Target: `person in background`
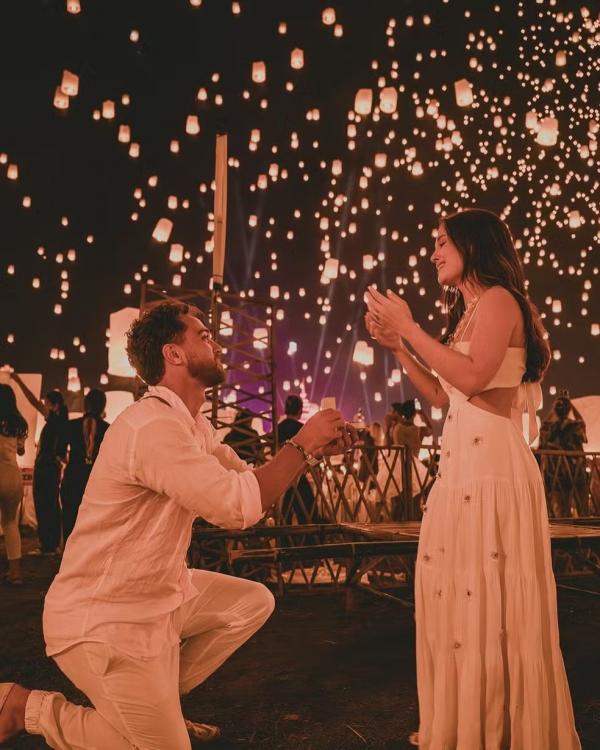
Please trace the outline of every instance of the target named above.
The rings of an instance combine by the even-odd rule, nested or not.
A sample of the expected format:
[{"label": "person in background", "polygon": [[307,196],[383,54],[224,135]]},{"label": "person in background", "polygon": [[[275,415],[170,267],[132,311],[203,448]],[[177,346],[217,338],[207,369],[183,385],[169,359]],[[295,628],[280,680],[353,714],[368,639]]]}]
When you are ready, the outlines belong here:
[{"label": "person in background", "polygon": [[570,517],[574,515],[588,515],[588,485],[584,449],[584,445],[587,441],[585,420],[569,398],[569,393],[566,389],[561,391],[550,412],[541,423],[539,449],[580,452],[581,456],[558,456],[550,454],[542,454],[542,473],[544,477],[546,496],[549,500],[552,514],[557,517]]},{"label": "person in background", "polygon": [[393,444],[393,430],[396,425],[401,419],[401,412],[402,402],[392,402],[390,410],[386,414],[384,418],[384,427],[385,445],[388,447]]},{"label": "person in background", "polygon": [[[423,410],[416,408],[415,399],[409,399],[399,405],[398,412],[399,418],[394,424],[391,432],[393,445],[405,445],[411,448],[413,456],[417,457],[419,453],[423,439],[431,435],[433,431],[431,422]],[[424,426],[418,426],[413,423],[418,413],[425,424]]]},{"label": "person in background", "polygon": [[223,442],[231,447],[241,459],[252,465],[260,464],[264,462],[260,441],[260,437],[258,432],[252,428],[252,413],[246,409],[241,409],[236,413],[232,428],[223,438]]},{"label": "person in background", "polygon": [[[298,524],[320,523],[321,519],[315,508],[315,499],[314,494],[305,474],[301,474],[297,482],[297,486],[287,490],[283,502],[281,510],[284,523],[291,524],[292,520],[292,513],[296,516]],[[303,427],[301,420],[303,405],[302,398],[296,395],[289,395],[286,399],[284,408],[285,417],[277,426],[278,444],[282,445],[287,441],[294,438]]]},{"label": "person in background", "polygon": [[17,408],[16,398],[13,390],[8,384],[0,384],[0,519],[4,536],[9,570],[4,582],[10,585],[22,585],[21,556],[21,541],[18,523],[18,512],[23,496],[23,484],[21,472],[15,456],[24,454],[25,450],[24,446],[28,433],[27,423]]},{"label": "person in background", "polygon": [[68,419],[68,413],[62,394],[59,390],[50,390],[41,401],[37,398],[14,371],[11,378],[18,384],[29,403],[43,416],[46,421],[39,438],[33,473],[33,494],[38,526],[40,549],[30,554],[51,556],[58,553],[61,539],[61,521],[59,503],[59,493],[61,474],[61,462],[59,452],[59,443]]},{"label": "person in background", "polygon": [[106,406],[106,395],[102,390],[92,389],[84,397],[84,414],[80,419],[69,420],[59,442],[58,454],[64,458],[68,452],[68,461],[64,473],[60,493],[62,509],[63,544],[65,544],[74,526],[87,482],[109,423],[103,419]]}]

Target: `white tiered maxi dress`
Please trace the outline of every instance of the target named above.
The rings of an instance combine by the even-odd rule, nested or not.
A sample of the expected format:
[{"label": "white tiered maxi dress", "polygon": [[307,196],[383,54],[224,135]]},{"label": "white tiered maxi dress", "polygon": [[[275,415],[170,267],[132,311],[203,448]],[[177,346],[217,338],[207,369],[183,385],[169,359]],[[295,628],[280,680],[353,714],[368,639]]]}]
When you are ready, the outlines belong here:
[{"label": "white tiered maxi dress", "polygon": [[[443,383],[451,400],[443,431],[439,475],[429,495],[421,528],[415,583],[418,694],[420,715],[419,742],[420,750],[577,750],[581,747],[575,728],[571,699],[559,643],[556,590],[551,563],[548,519],[542,479],[537,463],[516,423],[473,405],[464,394]],[[503,384],[510,384],[512,372],[518,384],[524,368],[516,350],[509,350],[503,364]]]}]

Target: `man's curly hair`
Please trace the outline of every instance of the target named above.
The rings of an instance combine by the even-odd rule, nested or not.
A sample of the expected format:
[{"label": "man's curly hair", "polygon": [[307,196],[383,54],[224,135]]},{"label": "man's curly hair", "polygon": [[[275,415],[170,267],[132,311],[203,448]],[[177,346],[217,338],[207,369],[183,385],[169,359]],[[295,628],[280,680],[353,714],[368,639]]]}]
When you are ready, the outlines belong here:
[{"label": "man's curly hair", "polygon": [[187,304],[175,302],[163,302],[145,311],[140,318],[132,323],[127,333],[127,352],[129,361],[140,377],[149,385],[155,385],[163,378],[165,371],[165,364],[162,349],[165,344],[174,342],[181,343],[187,326],[181,317],[188,314],[199,315],[199,310]]}]

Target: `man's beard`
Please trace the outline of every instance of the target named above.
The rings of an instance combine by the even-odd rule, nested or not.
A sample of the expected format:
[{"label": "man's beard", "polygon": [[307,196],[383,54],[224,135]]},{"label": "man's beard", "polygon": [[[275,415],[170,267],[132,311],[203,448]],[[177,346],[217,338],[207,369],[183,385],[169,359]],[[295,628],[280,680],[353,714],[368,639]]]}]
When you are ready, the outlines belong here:
[{"label": "man's beard", "polygon": [[220,384],[224,382],[226,378],[225,370],[220,362],[215,361],[211,363],[201,362],[188,362],[187,367],[189,375],[201,383],[204,387],[209,388]]}]

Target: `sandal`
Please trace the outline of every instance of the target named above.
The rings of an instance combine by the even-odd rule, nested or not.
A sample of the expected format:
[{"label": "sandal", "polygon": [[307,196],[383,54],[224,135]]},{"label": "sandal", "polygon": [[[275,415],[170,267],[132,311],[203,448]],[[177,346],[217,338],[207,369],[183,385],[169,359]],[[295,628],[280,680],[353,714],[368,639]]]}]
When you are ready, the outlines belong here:
[{"label": "sandal", "polygon": [[206,743],[214,741],[222,735],[219,727],[208,724],[195,722],[185,719],[185,724],[189,735],[192,741]]}]

